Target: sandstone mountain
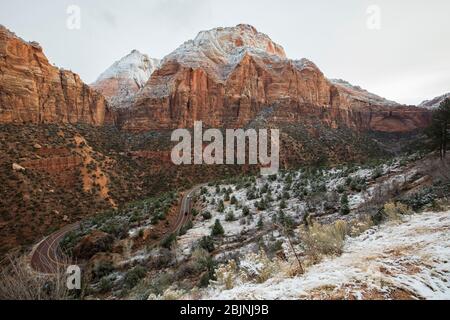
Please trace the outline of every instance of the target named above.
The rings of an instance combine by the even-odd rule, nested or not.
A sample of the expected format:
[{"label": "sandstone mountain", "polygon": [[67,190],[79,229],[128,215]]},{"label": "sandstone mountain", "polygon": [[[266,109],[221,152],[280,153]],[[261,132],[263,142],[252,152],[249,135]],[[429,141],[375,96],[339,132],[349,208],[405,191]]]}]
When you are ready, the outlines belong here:
[{"label": "sandstone mountain", "polygon": [[438,108],[443,101],[448,98],[450,99],[450,93],[446,93],[446,94],[439,96],[430,100],[427,100],[423,102],[418,106],[420,107],[429,109],[433,109]]},{"label": "sandstone mountain", "polygon": [[356,107],[361,106],[365,106],[369,107],[373,105],[397,107],[401,105],[396,102],[388,100],[375,94],[371,93],[364,89],[358,86],[353,85],[346,81],[341,79],[330,79],[329,81],[338,88],[341,97],[345,98]]},{"label": "sandstone mountain", "polygon": [[194,121],[201,120],[208,126],[217,126],[240,127],[248,124],[260,115],[270,110],[270,122],[294,123],[305,119],[305,115],[313,115],[320,118],[322,122],[333,128],[342,126],[359,130],[366,130],[386,132],[407,132],[426,126],[428,122],[428,112],[422,109],[401,106],[344,83],[335,81],[329,81],[315,64],[307,59],[297,60],[288,59],[282,47],[250,25],[239,25],[231,28],[219,28],[202,32],[193,40],[187,42],[163,59],[160,68],[154,72],[147,84],[137,95],[136,100],[132,108],[121,113],[119,122],[124,129],[132,131],[143,131],[157,129],[171,129],[179,127],[191,127]]},{"label": "sandstone mountain", "polygon": [[82,82],[79,76],[73,72],[57,68],[51,65],[39,44],[33,42],[29,43],[19,38],[0,24],[0,123],[83,123],[95,125],[102,125],[106,123],[112,123],[114,119],[103,96]]},{"label": "sandstone mountain", "polygon": [[134,100],[135,95],[140,89],[144,87],[152,74],[160,64],[160,60],[151,58],[147,55],[143,54],[136,50],[133,50],[132,52],[120,60],[116,62],[102,74],[92,86],[94,88],[101,92],[107,99],[112,107],[117,108],[122,108],[130,105]]}]

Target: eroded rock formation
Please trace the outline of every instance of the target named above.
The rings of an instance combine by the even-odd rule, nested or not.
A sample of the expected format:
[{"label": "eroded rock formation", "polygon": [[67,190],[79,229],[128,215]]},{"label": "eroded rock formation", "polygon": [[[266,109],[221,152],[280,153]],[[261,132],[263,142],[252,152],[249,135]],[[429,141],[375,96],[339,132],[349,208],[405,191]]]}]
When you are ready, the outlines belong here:
[{"label": "eroded rock formation", "polygon": [[95,125],[101,125],[114,122],[114,115],[110,112],[104,97],[99,93],[83,83],[78,75],[70,71],[59,69],[50,64],[39,44],[33,42],[29,43],[19,38],[0,24],[0,123],[83,123]]},{"label": "eroded rock formation", "polygon": [[401,106],[343,82],[328,80],[316,65],[307,59],[293,60],[286,58],[283,48],[249,25],[239,25],[232,28],[219,28],[202,32],[193,40],[186,42],[163,60],[159,69],[154,72],[147,84],[138,94],[134,106],[121,112],[120,123],[125,130],[138,131],[191,127],[194,121],[203,121],[207,126],[222,127],[243,127],[269,109],[276,109],[269,121],[297,121],[309,115],[317,114],[324,122],[334,126],[343,126],[365,130],[393,132],[403,132],[425,127],[428,123],[428,112],[417,108]]}]

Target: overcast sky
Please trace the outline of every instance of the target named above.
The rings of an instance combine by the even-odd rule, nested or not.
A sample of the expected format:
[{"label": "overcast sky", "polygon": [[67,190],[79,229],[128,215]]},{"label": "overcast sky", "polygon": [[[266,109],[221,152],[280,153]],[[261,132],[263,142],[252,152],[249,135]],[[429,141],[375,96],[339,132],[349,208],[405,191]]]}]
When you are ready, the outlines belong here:
[{"label": "overcast sky", "polygon": [[[34,40],[40,43],[52,63],[79,73],[84,81],[91,83],[111,64],[134,49],[161,59],[187,40],[194,38],[199,31],[221,26],[233,26],[240,23],[252,24],[285,48],[288,56],[294,59],[307,58],[315,62],[328,78],[341,78],[387,98],[406,104],[414,104],[450,91],[450,0],[320,0],[310,1],[288,0],[70,0],[0,0],[0,22],[26,40]],[[81,28],[72,30],[67,27],[67,8],[71,5],[77,5],[81,10]]]}]

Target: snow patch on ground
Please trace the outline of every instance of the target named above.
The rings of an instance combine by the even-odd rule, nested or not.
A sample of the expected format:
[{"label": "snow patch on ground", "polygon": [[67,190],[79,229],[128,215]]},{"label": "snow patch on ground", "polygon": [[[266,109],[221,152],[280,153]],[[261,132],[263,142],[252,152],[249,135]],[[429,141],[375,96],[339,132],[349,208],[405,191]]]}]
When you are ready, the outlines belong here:
[{"label": "snow patch on ground", "polygon": [[366,299],[375,292],[379,295],[389,298],[391,293],[397,290],[401,290],[419,299],[450,299],[450,211],[445,212],[430,212],[411,216],[408,221],[401,224],[389,224],[371,230],[356,238],[347,240],[343,255],[337,258],[327,260],[313,267],[303,276],[290,279],[279,277],[275,277],[263,284],[245,284],[228,291],[222,291],[216,288],[211,288],[207,290],[203,299],[317,299],[323,297],[324,292],[328,293],[327,297]]}]

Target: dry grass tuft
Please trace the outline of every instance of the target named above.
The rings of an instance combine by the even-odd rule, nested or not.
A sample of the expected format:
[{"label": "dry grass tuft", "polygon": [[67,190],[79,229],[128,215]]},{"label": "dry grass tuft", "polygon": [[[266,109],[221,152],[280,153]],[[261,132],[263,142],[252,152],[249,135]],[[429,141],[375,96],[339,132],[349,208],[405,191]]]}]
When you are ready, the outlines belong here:
[{"label": "dry grass tuft", "polygon": [[69,291],[66,285],[66,275],[64,269],[58,270],[52,275],[44,275],[36,273],[30,268],[26,257],[20,256],[8,256],[5,260],[5,264],[0,272],[0,300],[65,300],[69,298]]},{"label": "dry grass tuft", "polygon": [[237,264],[235,260],[231,260],[225,265],[223,265],[219,267],[216,271],[216,275],[217,279],[215,282],[216,285],[223,286],[225,290],[230,290],[235,287],[235,283],[238,277],[238,268]]},{"label": "dry grass tuft", "polygon": [[384,208],[383,210],[386,217],[388,221],[401,221],[404,216],[409,215],[413,213],[411,209],[406,205],[398,202],[397,203],[391,202],[384,204]]},{"label": "dry grass tuft", "polygon": [[300,238],[306,255],[314,262],[320,261],[323,255],[339,255],[343,253],[344,242],[349,230],[347,222],[340,220],[330,225],[322,225],[317,223],[307,229],[305,228],[301,229],[300,234]]}]

